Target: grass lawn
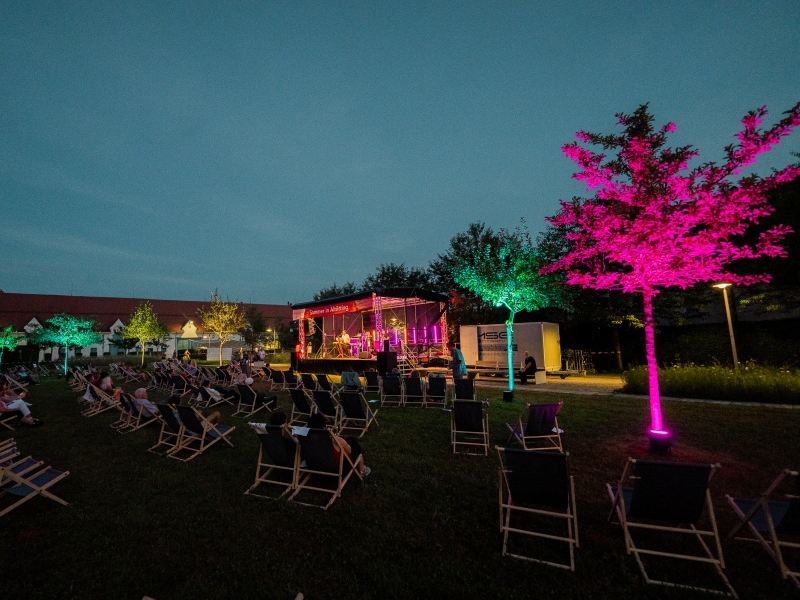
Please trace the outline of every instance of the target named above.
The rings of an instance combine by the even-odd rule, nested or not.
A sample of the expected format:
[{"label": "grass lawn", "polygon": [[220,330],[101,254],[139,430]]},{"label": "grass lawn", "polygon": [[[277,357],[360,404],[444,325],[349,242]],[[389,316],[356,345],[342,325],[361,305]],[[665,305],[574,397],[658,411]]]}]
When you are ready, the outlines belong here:
[{"label": "grass lawn", "polygon": [[[294,598],[298,591],[311,598],[708,598],[705,594],[645,585],[632,557],[625,556],[621,529],[605,524],[610,504],[603,485],[619,477],[627,457],[649,458],[645,435],[649,410],[644,399],[518,392],[515,404],[503,404],[500,391],[478,388],[479,398],[489,397],[492,444],[505,445],[509,439],[504,423],[517,420],[523,399],[566,402],[559,418],[575,481],[581,547],[576,550],[576,574],[502,556],[498,522],[497,457],[453,455],[449,443],[449,414],[437,409],[380,409],[378,426],[362,439],[366,463],[373,471],[363,484],[351,481],[329,511],[243,495],[254,479],[258,442],[244,419],[230,418],[231,408],[223,408],[223,423],[236,425],[232,448],[219,444],[187,464],[145,452],[158,438],[155,426],[122,436],[108,426],[117,414],[82,417],[74,394],[64,381],[47,380],[28,395],[35,415],[46,422],[45,427],[0,431],[0,440],[15,436],[23,456],[30,454],[71,475],[52,488],[70,507],[38,497],[0,519],[2,598],[142,598],[145,594],[160,600],[191,598]],[[783,467],[800,467],[800,410],[664,402],[665,419],[678,441],[671,460],[722,463],[711,489],[722,537],[735,522],[722,494],[758,495]],[[795,587],[781,580],[776,566],[756,544],[723,543],[729,579],[742,598],[798,598]],[[718,586],[712,567],[676,567],[666,563],[667,575]],[[567,549],[544,542],[527,548],[565,560]],[[291,406],[287,392],[280,393],[283,407]]]}]

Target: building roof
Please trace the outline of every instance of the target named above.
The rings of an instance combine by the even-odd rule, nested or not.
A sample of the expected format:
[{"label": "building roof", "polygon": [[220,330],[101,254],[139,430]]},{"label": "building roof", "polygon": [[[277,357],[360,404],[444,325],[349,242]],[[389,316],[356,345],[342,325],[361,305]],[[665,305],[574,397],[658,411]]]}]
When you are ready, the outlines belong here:
[{"label": "building roof", "polygon": [[[0,326],[12,325],[16,331],[21,331],[34,317],[43,325],[50,318],[59,313],[66,313],[72,316],[95,319],[97,331],[109,331],[118,319],[123,322],[127,321],[135,308],[144,301],[149,301],[159,318],[171,333],[180,331],[187,321],[196,321],[198,331],[205,331],[197,314],[198,307],[209,307],[209,302],[106,297],[51,295],[8,293],[0,292]],[[239,304],[244,311],[251,306],[257,307],[271,326],[278,318],[287,323],[291,319],[292,311],[290,305],[258,304]]]},{"label": "building roof", "polygon": [[291,309],[299,309],[320,307],[343,303],[372,297],[373,293],[377,296],[388,298],[415,298],[428,301],[437,302],[449,302],[449,296],[430,291],[417,287],[394,287],[392,288],[382,288],[370,289],[343,296],[296,304],[292,305]]}]

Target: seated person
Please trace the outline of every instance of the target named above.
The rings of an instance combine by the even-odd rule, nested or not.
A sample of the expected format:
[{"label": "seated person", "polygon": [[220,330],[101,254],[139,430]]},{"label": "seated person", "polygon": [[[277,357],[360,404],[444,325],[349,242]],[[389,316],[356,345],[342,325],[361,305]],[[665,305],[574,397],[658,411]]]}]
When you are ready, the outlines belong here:
[{"label": "seated person", "polygon": [[296,451],[297,443],[295,438],[291,433],[291,429],[288,425],[288,418],[285,412],[281,409],[277,409],[270,414],[270,425],[277,425],[282,427],[284,441],[287,452],[289,456],[293,456]]},{"label": "seated person", "polygon": [[140,388],[135,391],[133,403],[136,407],[141,408],[141,414],[143,418],[148,419],[154,418],[156,415],[160,414],[159,409],[151,402],[147,399],[147,390],[144,388]]},{"label": "seated person", "polygon": [[[362,453],[359,441],[354,437],[350,436],[344,439],[334,434],[331,434],[344,451],[354,463]],[[313,413],[309,419],[307,427],[317,429],[327,429],[327,421],[324,415],[320,413]],[[371,469],[365,466],[362,460],[358,467],[361,476],[366,476],[371,473]],[[338,446],[332,443],[335,458],[338,464],[340,457],[340,450]],[[343,475],[349,474],[350,464],[346,460],[344,463]]]},{"label": "seated person", "polygon": [[[256,400],[255,400],[257,404],[263,404],[273,409],[277,407],[277,395],[275,394],[267,395],[263,393],[256,391],[251,389],[255,395]],[[251,378],[246,378],[243,383],[249,387],[253,384],[254,380]]]},{"label": "seated person", "polygon": [[106,392],[113,397],[114,400],[119,401],[120,394],[122,391],[122,389],[114,386],[111,376],[108,372],[102,372],[100,376],[100,389]]},{"label": "seated person", "polygon": [[524,365],[518,374],[521,384],[527,384],[528,377],[532,377],[535,381],[535,374],[537,370],[536,360],[525,351]]},{"label": "seated person", "polygon": [[[210,425],[216,424],[221,421],[221,412],[215,411],[208,416],[198,415],[198,417],[205,431],[208,429]],[[179,395],[173,395],[168,399],[167,404],[172,407],[176,407],[180,405],[181,399]],[[176,409],[174,413],[175,418],[180,422],[180,418]]]},{"label": "seated person", "polygon": [[24,399],[25,392],[19,395],[14,394],[8,391],[8,384],[5,380],[0,383],[0,413],[5,417],[8,413],[12,413],[23,423],[30,426],[40,426],[44,425],[43,421],[33,418],[29,409]]},{"label": "seated person", "polygon": [[215,400],[215,402],[220,401],[231,401],[235,403],[239,402],[239,396],[238,392],[232,389],[225,390],[221,388],[217,387],[216,388],[212,387],[210,381],[207,379],[202,382],[201,386],[205,389],[211,398]]}]

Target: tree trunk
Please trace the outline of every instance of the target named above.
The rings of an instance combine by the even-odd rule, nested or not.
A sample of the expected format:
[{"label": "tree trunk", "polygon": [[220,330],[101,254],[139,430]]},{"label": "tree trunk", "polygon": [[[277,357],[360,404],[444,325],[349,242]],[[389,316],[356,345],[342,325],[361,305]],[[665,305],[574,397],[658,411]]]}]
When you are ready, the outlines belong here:
[{"label": "tree trunk", "polygon": [[515,314],[514,312],[510,312],[509,318],[506,322],[507,334],[507,344],[508,366],[509,385],[508,390],[513,392],[514,386],[514,375],[513,352],[513,321]]},{"label": "tree trunk", "polygon": [[612,330],[613,334],[613,340],[618,370],[623,371],[624,369],[621,352],[621,348],[619,334],[619,329],[618,325],[614,325]]},{"label": "tree trunk", "polygon": [[660,402],[660,397],[658,381],[658,375],[654,339],[654,330],[652,304],[653,290],[648,288],[643,289],[644,311],[644,325],[646,341],[646,350],[649,388],[651,421],[651,429],[657,431],[663,431],[663,426]]},{"label": "tree trunk", "polygon": [[68,356],[69,348],[67,345],[65,348],[64,374],[66,378],[66,376],[68,367]]},{"label": "tree trunk", "polygon": [[141,364],[143,367],[144,363],[145,355],[145,350],[144,343],[142,340],[142,357]]},{"label": "tree trunk", "polygon": [[224,341],[223,342],[221,338],[220,345],[219,360],[219,364],[220,368],[223,364],[222,360],[223,360],[222,354]]}]

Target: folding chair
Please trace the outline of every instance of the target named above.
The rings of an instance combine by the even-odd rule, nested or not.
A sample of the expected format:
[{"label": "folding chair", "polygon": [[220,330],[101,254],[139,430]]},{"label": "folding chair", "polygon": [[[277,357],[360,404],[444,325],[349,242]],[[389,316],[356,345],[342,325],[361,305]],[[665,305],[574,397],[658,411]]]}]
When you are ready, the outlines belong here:
[{"label": "folding chair", "polygon": [[28,392],[28,383],[18,380],[12,377],[7,374],[4,374],[4,378],[8,383],[12,391],[16,392]]},{"label": "folding chair", "polygon": [[136,413],[140,412],[134,404],[128,402],[128,399],[124,393],[120,393],[120,397],[121,411],[119,419],[108,426],[119,431],[123,429],[130,427]]},{"label": "folding chair", "polygon": [[332,393],[325,390],[315,390],[312,396],[312,400],[317,412],[323,414],[329,422],[332,420],[332,430],[337,432],[341,415],[341,410],[335,401]]},{"label": "folding chair", "polygon": [[464,379],[454,379],[454,400],[476,400],[476,395],[474,385],[474,380],[466,378]]},{"label": "folding chair", "polygon": [[451,415],[451,442],[454,453],[458,453],[457,446],[462,445],[469,447],[477,446],[482,448],[484,455],[488,455],[489,441],[488,411],[484,410],[488,407],[488,403],[471,400],[454,400]]},{"label": "folding chair", "polygon": [[[556,450],[563,453],[562,443],[556,415],[563,406],[563,402],[543,404],[527,404],[517,423],[506,423],[511,433],[509,440],[516,438],[526,450]],[[524,425],[522,419],[527,410],[528,414],[527,421]]]},{"label": "folding chair", "polygon": [[289,370],[283,372],[284,380],[285,382],[284,389],[290,390],[293,389],[300,389],[302,386],[302,382],[298,379],[296,374],[293,371]]},{"label": "folding chair", "polygon": [[395,406],[399,407],[403,405],[403,398],[402,383],[399,376],[385,376],[380,379],[381,383],[380,390],[380,402],[382,407],[387,406]]},{"label": "folding chair", "polygon": [[286,384],[284,374],[283,372],[275,370],[276,371],[271,371],[270,380],[270,391],[286,389]]},{"label": "folding chair", "polygon": [[428,377],[427,387],[425,391],[425,407],[434,406],[441,406],[443,409],[446,405],[447,395],[447,379],[442,375],[433,374]]},{"label": "folding chair", "polygon": [[144,416],[144,409],[141,405],[137,403],[133,397],[127,394],[123,393],[121,397],[122,402],[128,404],[131,417],[127,426],[117,430],[123,433],[129,433],[138,430],[151,424],[161,422],[160,415]]},{"label": "folding chair", "polygon": [[88,391],[94,400],[86,410],[82,411],[82,415],[89,417],[92,417],[114,408],[122,410],[120,403],[107,393],[93,384],[88,384]]},{"label": "folding chair", "polygon": [[12,437],[0,443],[0,468],[7,466],[13,463],[14,461],[20,454],[16,446],[16,442]]},{"label": "folding chair", "polygon": [[[577,516],[573,477],[569,473],[568,454],[496,447],[500,464],[499,481],[500,529],[503,534],[503,555],[575,571],[574,548],[579,547]],[[569,547],[569,564],[563,564],[508,552],[508,541],[510,532],[568,543]],[[531,529],[523,529],[521,524],[512,528],[511,517],[515,511],[521,516],[527,514],[566,520],[567,537],[553,535]]]},{"label": "folding chair", "polygon": [[317,389],[317,385],[316,381],[312,375],[308,373],[301,373],[301,380],[303,385],[303,389],[310,395],[313,391]]},{"label": "folding chair", "polygon": [[[757,499],[736,498],[726,495],[728,502],[739,518],[739,522],[727,536],[727,540],[757,541],[779,566],[782,578],[791,580],[800,590],[800,570],[791,570],[787,565],[781,548],[800,549],[800,543],[787,541],[785,536],[790,536],[796,539],[800,536],[800,479],[797,471],[785,469]],[[777,490],[787,478],[795,478],[795,489],[793,493],[782,494],[785,500],[771,499],[778,496]],[[746,524],[754,538],[735,536]]]},{"label": "folding chair", "polygon": [[292,402],[292,410],[288,425],[291,425],[297,423],[306,423],[312,412],[308,397],[303,390],[294,389],[289,391]]},{"label": "folding chair", "polygon": [[[291,491],[296,487],[297,479],[297,472],[300,462],[300,453],[298,449],[298,444],[294,439],[284,435],[282,425],[263,425],[264,433],[257,433],[260,443],[259,454],[256,472],[255,482],[244,494],[267,498],[272,497],[252,492],[263,483],[268,483],[286,487],[279,497],[283,496]],[[286,475],[287,473],[292,474],[288,482],[275,476]],[[265,458],[269,458],[269,462],[265,462]]]},{"label": "folding chair", "polygon": [[[607,490],[612,502],[612,509],[608,517],[609,523],[615,513],[623,529],[627,554],[633,554],[645,580],[648,583],[722,594],[738,598],[723,572],[725,566],[708,484],[719,465],[645,461],[629,458],[615,490],[607,483]],[[646,572],[641,555],[650,555],[711,564],[723,581],[727,591],[651,579]],[[639,548],[634,543],[631,532],[634,528],[679,534],[689,534],[695,536],[706,556]],[[699,529],[697,525],[703,513],[704,504],[707,509],[711,529]],[[709,548],[704,537],[714,538],[718,559]],[[627,480],[633,480],[633,488],[625,487]]]},{"label": "folding chair", "polygon": [[346,430],[354,430],[361,433],[357,436],[360,438],[364,435],[373,421],[378,425],[376,418],[377,411],[372,411],[368,406],[362,394],[357,391],[350,391],[344,390],[340,393],[339,400],[341,407],[341,416],[339,426],[339,432],[342,433]]},{"label": "folding chair", "polygon": [[25,459],[0,467],[0,487],[3,493],[19,497],[19,500],[0,510],[1,517],[31,499],[39,495],[46,497],[63,505],[68,505],[67,502],[48,491],[57,482],[69,475],[69,471],[58,471],[49,466],[37,471],[35,471],[45,463],[29,456]]},{"label": "folding chair", "polygon": [[236,385],[239,392],[239,401],[235,412],[230,416],[236,416],[241,415],[249,417],[266,407],[270,413],[272,410],[263,399],[259,398],[257,393],[249,385],[241,384]]},{"label": "folding chair", "polygon": [[19,419],[23,416],[21,412],[15,410],[15,411],[3,413],[0,414],[0,425],[10,430],[14,430],[14,425],[19,423]]},{"label": "folding chair", "polygon": [[403,405],[417,405],[421,407],[424,406],[425,400],[425,394],[421,379],[418,377],[403,378]]},{"label": "folding chair", "polygon": [[[172,407],[166,404],[157,404],[161,418],[162,427],[161,428],[158,441],[155,445],[147,450],[157,454],[169,454],[179,448],[184,428],[182,422],[177,419],[173,411]],[[162,446],[167,448],[160,453],[157,449],[161,448]]]},{"label": "folding chair", "polygon": [[380,393],[380,380],[379,375],[377,371],[365,371],[364,374],[366,382],[366,385],[364,389],[364,393]]},{"label": "folding chair", "polygon": [[[329,431],[324,429],[309,429],[306,436],[298,436],[302,463],[297,468],[297,482],[295,490],[289,499],[303,505],[320,507],[326,510],[341,494],[343,488],[354,472],[359,479],[363,479],[357,467],[364,460],[361,455],[353,462]],[[300,502],[294,498],[303,490],[315,491],[325,494],[331,494],[331,498],[325,505]],[[313,485],[320,478],[334,479],[335,488]],[[334,445],[336,445],[339,455],[338,461],[334,452]]]},{"label": "folding chair", "polygon": [[337,388],[338,392],[343,390],[360,392],[363,388],[363,386],[357,372],[351,371],[342,371],[341,376],[340,384]]},{"label": "folding chair", "polygon": [[213,396],[209,393],[208,389],[204,387],[199,387],[197,395],[195,399],[195,404],[202,407],[207,408],[213,407],[225,403],[234,404],[230,396],[224,396],[220,393],[220,397]]},{"label": "folding chair", "polygon": [[[171,458],[187,462],[202,453],[220,440],[225,441],[229,446],[234,447],[228,437],[235,429],[235,427],[210,423],[204,419],[202,413],[193,407],[183,406],[178,406],[177,410],[183,429],[178,446],[167,455]],[[185,451],[190,453],[185,459],[178,456]]]}]

